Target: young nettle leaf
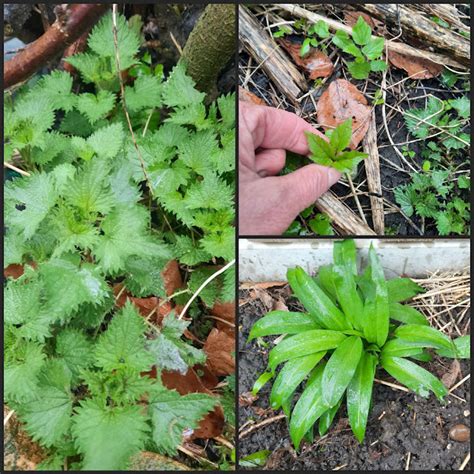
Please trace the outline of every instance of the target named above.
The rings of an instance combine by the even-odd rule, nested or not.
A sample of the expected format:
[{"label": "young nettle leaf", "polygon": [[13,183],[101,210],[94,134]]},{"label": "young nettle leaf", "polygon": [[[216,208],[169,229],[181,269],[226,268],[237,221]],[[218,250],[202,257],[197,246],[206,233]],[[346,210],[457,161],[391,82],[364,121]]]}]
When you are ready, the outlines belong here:
[{"label": "young nettle leaf", "polygon": [[[385,279],[382,265],[373,247],[369,248],[368,264],[362,273],[358,271],[357,250],[353,240],[345,240],[334,243],[334,264],[321,267],[318,276],[312,279],[302,268],[288,270],[288,279],[293,292],[309,313],[272,311],[255,323],[250,332],[249,341],[255,338],[282,334],[286,336],[269,353],[267,371],[260,375],[252,388],[255,395],[265,383],[275,377],[270,398],[272,409],[281,408],[290,420],[289,431],[294,445],[298,449],[303,439],[313,440],[313,424],[319,419],[319,432],[321,436],[325,434],[345,399],[350,425],[359,443],[363,442],[369,415],[374,380],[377,366],[381,366],[400,383],[422,396],[428,396],[431,390],[440,400],[447,394],[447,390],[437,378],[409,359],[425,362],[432,359],[427,349],[436,350],[439,355],[456,358],[469,357],[470,351],[469,336],[453,340],[430,326],[428,320],[414,308],[402,303],[424,290],[408,278]],[[328,145],[336,150],[345,147],[351,136],[344,129],[332,136]],[[305,388],[291,411],[294,394],[303,382]],[[277,366],[284,364],[277,374]]]},{"label": "young nettle leaf", "polygon": [[348,119],[333,130],[330,134],[326,131],[326,135],[329,139],[329,142],[318,135],[306,132],[306,136],[308,141],[308,145],[311,152],[310,158],[316,163],[325,166],[330,166],[342,172],[350,173],[355,169],[360,162],[369,155],[356,151],[343,151],[349,146],[352,135],[352,119]]}]

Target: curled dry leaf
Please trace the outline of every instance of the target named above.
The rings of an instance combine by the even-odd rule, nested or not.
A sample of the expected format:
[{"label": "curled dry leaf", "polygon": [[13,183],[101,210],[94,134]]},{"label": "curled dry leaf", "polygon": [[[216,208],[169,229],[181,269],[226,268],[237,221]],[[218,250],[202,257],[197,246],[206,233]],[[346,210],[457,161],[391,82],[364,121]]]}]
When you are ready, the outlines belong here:
[{"label": "curled dry leaf", "polygon": [[239,406],[243,406],[245,407],[250,406],[258,399],[258,395],[255,395],[250,392],[245,392],[239,395]]},{"label": "curled dry leaf", "polygon": [[320,97],[317,106],[317,115],[318,123],[326,129],[333,129],[350,118],[352,118],[352,136],[350,144],[350,149],[356,149],[359,144],[366,134],[370,123],[371,111],[366,99],[360,91],[352,84],[346,80],[342,79],[338,79],[331,82],[329,86]]},{"label": "curled dry leaf", "polygon": [[303,68],[311,80],[315,80],[317,78],[325,78],[332,74],[334,67],[332,62],[326,54],[319,50],[312,48],[309,53],[302,58],[300,54],[301,44],[288,39],[281,39],[279,42],[289,54],[295,63],[299,66]]},{"label": "curled dry leaf", "polygon": [[460,364],[458,360],[454,359],[452,362],[450,367],[448,371],[442,376],[441,380],[444,385],[448,388],[451,388],[455,383],[457,379],[461,372],[461,368]]},{"label": "curled dry leaf", "polygon": [[273,309],[275,311],[289,311],[289,310],[283,299],[279,298],[274,304]]},{"label": "curled dry leaf", "polygon": [[287,285],[288,282],[282,281],[270,281],[268,282],[261,282],[257,283],[253,282],[244,282],[240,285],[240,289],[253,289],[255,288],[266,289],[274,287],[279,287]]},{"label": "curled dry leaf", "polygon": [[240,86],[238,88],[238,93],[239,99],[240,101],[254,104],[259,105],[266,105],[264,101],[260,98],[255,95],[255,94]]},{"label": "curled dry leaf", "polygon": [[268,312],[269,311],[273,309],[274,301],[273,297],[267,292],[265,290],[258,288],[257,288],[250,290],[249,295],[252,300],[260,300],[266,308]]},{"label": "curled dry leaf", "polygon": [[412,79],[427,79],[437,77],[442,71],[444,66],[433,62],[424,58],[406,54],[402,54],[392,51],[390,51],[388,55],[388,59],[391,64],[398,68],[406,71]]},{"label": "curled dry leaf", "polygon": [[[182,395],[190,393],[206,393],[212,396],[212,392],[204,385],[203,381],[197,374],[195,370],[191,368],[185,375],[175,371],[162,371],[162,383],[169,389],[175,389]],[[198,429],[193,432],[187,439],[203,438],[206,439],[218,436],[222,433],[225,419],[222,408],[219,405],[214,410],[206,415],[201,421]],[[206,373],[204,368],[202,372]]]},{"label": "curled dry leaf", "polygon": [[212,315],[219,319],[215,319],[215,325],[218,329],[223,331],[229,335],[229,336],[234,337],[235,331],[235,302],[228,302],[224,303],[216,302],[210,311]]},{"label": "curled dry leaf", "polygon": [[235,352],[235,341],[234,337],[228,335],[227,333],[216,328],[213,328],[209,334],[205,343],[203,349],[207,356],[207,365],[214,374],[218,376],[223,376],[231,374],[235,372],[235,360],[233,356]]}]

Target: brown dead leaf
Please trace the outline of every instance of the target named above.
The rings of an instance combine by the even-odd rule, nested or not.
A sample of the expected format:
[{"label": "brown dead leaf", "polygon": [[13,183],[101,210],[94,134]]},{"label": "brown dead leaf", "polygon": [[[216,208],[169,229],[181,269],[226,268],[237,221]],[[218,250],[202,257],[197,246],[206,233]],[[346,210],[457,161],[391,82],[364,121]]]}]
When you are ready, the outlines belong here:
[{"label": "brown dead leaf", "polygon": [[317,106],[317,116],[319,124],[326,129],[333,129],[348,119],[352,117],[352,129],[353,133],[350,145],[350,149],[356,149],[359,144],[367,132],[371,115],[371,109],[367,104],[367,100],[359,90],[351,83],[343,79],[338,79],[331,82],[329,86],[320,97]]},{"label": "brown dead leaf", "polygon": [[311,51],[302,58],[300,54],[301,44],[290,40],[291,39],[279,39],[280,43],[292,58],[295,64],[303,68],[311,80],[315,80],[317,78],[325,78],[332,74],[334,67],[332,62],[326,54],[319,50],[311,47]]},{"label": "brown dead leaf", "polygon": [[[168,388],[177,390],[181,395],[185,395],[189,393],[206,393],[212,396],[212,392],[206,387],[201,379],[197,374],[194,369],[190,368],[187,373],[183,375],[178,372],[172,371],[163,371],[161,376],[163,384]],[[218,436],[222,433],[224,422],[224,415],[221,407],[217,406],[213,411],[207,414],[200,423],[198,429],[193,432],[189,439],[202,438],[206,439]]]},{"label": "brown dead leaf", "polygon": [[255,288],[249,292],[249,296],[254,300],[260,300],[269,312],[273,307],[274,301],[273,297],[269,294],[269,293],[264,290],[257,288]]},{"label": "brown dead leaf", "polygon": [[258,398],[258,396],[253,394],[250,392],[246,392],[239,395],[239,406],[242,406],[247,407],[252,405]]},{"label": "brown dead leaf", "polygon": [[17,264],[11,264],[4,268],[4,277],[7,278],[12,277],[10,278],[16,279],[20,277],[24,272],[24,268],[23,265]]},{"label": "brown dead leaf", "polygon": [[264,101],[260,98],[255,95],[255,94],[240,86],[238,88],[239,101],[250,103],[258,105],[266,105]]},{"label": "brown dead leaf", "polygon": [[235,360],[233,356],[235,352],[235,339],[227,334],[227,333],[216,328],[213,328],[209,334],[203,348],[204,351],[207,355],[207,364],[213,373],[218,376],[222,376],[231,374],[235,372]]},{"label": "brown dead leaf", "polygon": [[442,376],[441,380],[442,382],[448,389],[452,387],[455,383],[457,379],[461,372],[461,368],[460,364],[458,360],[453,360],[450,369]]},{"label": "brown dead leaf", "polygon": [[163,280],[165,291],[167,296],[170,296],[178,290],[183,287],[183,281],[180,272],[179,266],[177,260],[170,260],[165,267],[161,273]]},{"label": "brown dead leaf", "polygon": [[433,62],[424,58],[405,54],[401,54],[390,50],[388,57],[389,62],[397,68],[405,70],[412,79],[427,79],[437,77],[442,71],[444,66]]},{"label": "brown dead leaf", "polygon": [[257,283],[253,282],[244,282],[240,284],[240,289],[253,289],[257,288],[262,289],[266,289],[276,287],[284,286],[288,283],[284,281],[270,281],[268,282],[261,282]]},{"label": "brown dead leaf", "polygon": [[280,298],[274,303],[273,310],[276,311],[289,311],[288,307],[287,306],[284,301]]},{"label": "brown dead leaf", "polygon": [[216,302],[210,311],[212,315],[216,317],[215,325],[218,329],[223,331],[229,335],[229,336],[234,337],[235,331],[235,302],[230,302],[224,303]]}]

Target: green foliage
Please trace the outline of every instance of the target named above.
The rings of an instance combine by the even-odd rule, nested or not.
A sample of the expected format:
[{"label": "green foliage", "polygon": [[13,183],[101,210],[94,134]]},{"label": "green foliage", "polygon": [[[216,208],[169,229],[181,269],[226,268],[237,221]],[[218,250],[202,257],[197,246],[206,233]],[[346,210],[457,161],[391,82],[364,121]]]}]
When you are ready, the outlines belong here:
[{"label": "green foliage", "polygon": [[434,222],[440,236],[455,234],[464,235],[469,231],[470,213],[470,204],[467,197],[463,199],[459,194],[470,187],[470,180],[462,175],[458,180],[457,187],[450,170],[434,170],[421,173],[412,173],[411,182],[405,185],[401,185],[394,189],[395,199],[404,213],[409,217],[416,215]]},{"label": "green foliage", "polygon": [[315,134],[306,132],[306,136],[308,141],[308,145],[311,152],[310,158],[316,163],[325,166],[329,166],[334,168],[341,172],[351,173],[361,161],[367,157],[367,154],[355,150],[349,151],[343,151],[349,146],[352,135],[352,119],[348,119],[326,135],[329,139],[328,141]]},{"label": "green foliage", "polygon": [[370,27],[365,21],[362,16],[359,16],[357,21],[353,28],[352,40],[349,34],[342,30],[338,30],[332,39],[333,43],[344,52],[354,57],[354,61],[347,62],[348,71],[354,79],[365,79],[369,76],[370,72],[380,72],[387,69],[387,63],[380,58],[384,50],[384,37],[376,37],[372,38],[372,32]]},{"label": "green foliage", "polygon": [[[313,424],[319,420],[319,430],[321,435],[327,431],[345,396],[351,428],[359,442],[363,443],[371,402],[372,391],[376,368],[380,366],[401,383],[424,398],[432,391],[440,400],[447,395],[447,389],[436,377],[409,359],[419,360],[427,355],[426,349],[430,348],[447,357],[469,357],[469,336],[454,341],[430,326],[425,317],[413,308],[402,303],[424,290],[408,278],[385,279],[382,266],[372,246],[369,251],[368,264],[362,273],[357,271],[357,255],[354,241],[347,240],[334,243],[334,263],[320,268],[318,276],[312,279],[301,267],[288,270],[287,276],[292,290],[307,312],[299,313],[272,311],[255,323],[250,332],[249,340],[270,335],[285,335],[284,339],[269,351],[269,369],[255,381],[253,392],[257,393],[261,387],[276,375],[276,367],[284,363],[273,384],[270,400],[273,410],[282,407],[289,420],[290,436],[297,450],[304,437],[311,432]],[[292,401],[296,389],[306,379],[302,393],[291,411]]]},{"label": "green foliage", "polygon": [[[152,446],[164,453],[175,453],[186,431],[195,429],[202,418],[218,404],[220,398],[201,394],[182,395],[161,385],[161,368],[185,373],[192,365],[205,363],[205,354],[182,337],[189,323],[169,314],[158,328],[147,322],[130,303],[117,310],[112,287],[119,282],[134,296],[167,298],[162,272],[169,260],[175,257],[190,273],[188,293],[215,271],[215,267],[234,258],[234,218],[235,94],[219,97],[214,104],[204,105],[205,94],[197,90],[180,62],[165,80],[160,64],[152,68],[150,55],[140,60],[137,55],[142,41],[135,19],[129,25],[122,15],[117,16],[118,44],[121,68],[125,71],[134,66],[135,80],[125,87],[125,97],[121,97],[116,65],[111,13],[106,15],[90,32],[87,51],[68,59],[88,86],[73,88],[73,77],[66,72],[55,71],[5,97],[5,161],[12,161],[30,174],[7,180],[5,187],[5,265],[22,264],[25,273],[17,279],[8,278],[4,287],[5,313],[5,401],[17,412],[27,431],[46,448],[49,455],[41,469],[102,470],[125,470],[133,454]],[[228,271],[206,288],[201,301],[210,306],[217,300],[234,300],[235,271]],[[137,144],[133,141],[122,105],[127,107]]]}]

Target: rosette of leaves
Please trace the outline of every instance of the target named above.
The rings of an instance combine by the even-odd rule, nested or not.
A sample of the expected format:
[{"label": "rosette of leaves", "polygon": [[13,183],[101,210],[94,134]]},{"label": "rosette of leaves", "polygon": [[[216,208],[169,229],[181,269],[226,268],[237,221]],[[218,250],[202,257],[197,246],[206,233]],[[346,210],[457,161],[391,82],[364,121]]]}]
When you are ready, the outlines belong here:
[{"label": "rosette of leaves", "polygon": [[357,150],[343,151],[349,146],[352,135],[352,119],[348,119],[334,129],[326,132],[327,140],[315,134],[309,132],[305,132],[311,154],[309,158],[318,164],[335,168],[341,172],[351,173],[363,159],[367,158],[368,155]]},{"label": "rosette of leaves", "polygon": [[350,74],[355,79],[366,79],[370,72],[379,72],[387,70],[387,63],[380,59],[384,49],[384,37],[372,37],[372,32],[371,28],[365,21],[362,16],[359,16],[357,21],[352,30],[352,37],[346,32],[342,30],[338,30],[331,41],[344,52],[354,57],[354,61],[350,61],[346,63]]},{"label": "rosette of leaves", "polygon": [[[254,385],[254,393],[275,376],[269,402],[274,410],[282,408],[289,419],[290,436],[297,450],[304,438],[313,440],[313,425],[319,420],[319,435],[326,433],[341,405],[345,400],[351,428],[359,442],[363,443],[370,408],[374,379],[377,367],[381,367],[403,385],[422,397],[427,397],[432,391],[440,401],[448,394],[446,387],[428,371],[412,360],[427,361],[432,358],[427,349],[434,349],[441,357],[468,358],[470,351],[469,335],[453,340],[430,326],[425,316],[412,307],[402,303],[424,290],[408,278],[385,279],[382,266],[373,247],[369,249],[368,264],[362,273],[358,273],[354,240],[346,240],[334,243],[334,263],[320,268],[318,275],[312,279],[301,267],[288,270],[287,277],[294,294],[303,305],[307,312],[272,311],[255,323],[250,332],[249,340],[259,337],[284,334],[285,338],[269,351],[268,371],[261,375]],[[304,386],[298,399],[295,392],[300,384]],[[277,375],[277,368],[281,363],[282,367]]]}]

